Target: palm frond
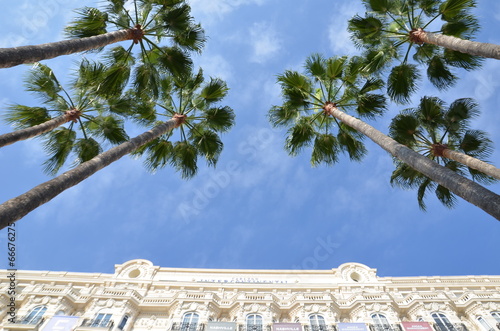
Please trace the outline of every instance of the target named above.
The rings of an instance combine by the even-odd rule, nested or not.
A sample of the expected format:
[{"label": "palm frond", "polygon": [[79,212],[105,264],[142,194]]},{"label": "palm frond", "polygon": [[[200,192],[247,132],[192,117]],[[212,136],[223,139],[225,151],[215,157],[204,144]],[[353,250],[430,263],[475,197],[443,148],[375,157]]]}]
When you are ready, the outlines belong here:
[{"label": "palm frond", "polygon": [[382,31],[384,24],[379,18],[372,16],[362,17],[357,15],[349,20],[348,28],[353,38],[362,44],[373,45],[377,44],[378,41],[382,35]]},{"label": "palm frond", "polygon": [[416,143],[415,136],[419,131],[419,123],[418,119],[414,116],[409,114],[398,114],[391,122],[389,129],[389,134],[392,138],[398,142],[407,146],[412,146]]},{"label": "palm frond", "polygon": [[[51,105],[62,102],[67,103],[59,93],[62,92],[62,88],[52,69],[45,65],[37,62],[28,73],[24,81],[25,81],[24,85],[27,91],[34,92],[36,96],[40,98],[45,104]],[[70,108],[67,104],[66,109]]]},{"label": "palm frond", "polygon": [[462,15],[467,12],[472,8],[476,6],[476,0],[445,0],[440,6],[439,11],[441,14],[443,20],[447,21],[451,21],[457,17],[455,16]]},{"label": "palm frond", "polygon": [[456,51],[445,49],[443,53],[443,56],[446,63],[452,66],[465,69],[466,70],[474,70],[481,67],[484,60],[484,58]]},{"label": "palm frond", "polygon": [[190,132],[190,136],[189,138],[193,146],[197,149],[199,154],[204,156],[209,166],[215,167],[223,148],[223,144],[218,135],[214,132],[210,130],[204,128],[200,125],[196,125]]},{"label": "palm frond", "polygon": [[337,140],[339,144],[340,150],[347,153],[352,161],[361,161],[366,154],[367,150],[363,143],[356,137],[350,132],[346,130],[340,130],[337,136]]},{"label": "palm frond", "polygon": [[181,177],[186,179],[193,177],[196,173],[198,169],[197,164],[197,155],[198,157],[197,149],[191,144],[185,141],[174,143],[172,150],[172,155],[170,159],[170,163],[177,171],[181,173]]},{"label": "palm frond", "polygon": [[77,157],[73,165],[75,166],[82,163],[90,160],[101,153],[102,153],[102,149],[98,142],[92,138],[86,138],[88,139],[81,138],[76,141],[73,148],[75,153]]},{"label": "palm frond", "polygon": [[386,105],[386,99],[384,95],[380,94],[371,94],[367,93],[365,94],[359,94],[356,100],[357,106],[356,111],[359,116],[366,118],[374,118],[383,114],[387,110]]},{"label": "palm frond", "polygon": [[141,153],[146,153],[146,157],[144,162],[145,166],[150,172],[154,172],[164,167],[171,162],[172,155],[173,149],[173,144],[166,139],[162,137],[163,138],[156,139],[144,146]]},{"label": "palm frond", "polygon": [[403,64],[405,63],[399,65],[392,68],[391,72],[388,77],[387,92],[390,98],[397,103],[403,104],[409,102],[411,96],[418,88],[418,80],[420,79],[420,75],[416,66],[411,64]]},{"label": "palm frond", "polygon": [[76,136],[76,134],[73,130],[66,128],[59,128],[48,133],[44,142],[44,148],[46,152],[50,155],[50,158],[43,163],[43,169],[46,173],[51,175],[55,175],[64,164],[72,150]]},{"label": "palm frond", "polygon": [[452,208],[456,205],[457,201],[457,197],[446,188],[444,186],[438,185],[435,191],[436,196],[441,203],[446,207],[451,209]]},{"label": "palm frond", "polygon": [[118,144],[123,142],[129,139],[123,127],[123,121],[118,119],[113,116],[95,116],[91,121],[87,122],[87,127],[92,133],[98,137],[101,137],[113,144]]},{"label": "palm frond", "polygon": [[312,76],[318,80],[322,80],[325,78],[326,72],[326,62],[324,57],[320,54],[313,54],[306,58],[305,62],[305,66],[304,66],[307,73]]},{"label": "palm frond", "polygon": [[42,107],[30,107],[22,105],[15,104],[13,105],[9,105],[6,112],[2,114],[2,118],[9,124],[13,125],[15,128],[19,129],[26,128],[41,124],[51,119],[51,117],[47,109]]},{"label": "palm frond", "polygon": [[462,139],[458,145],[461,151],[470,156],[477,158],[486,162],[487,158],[491,156],[494,150],[493,147],[493,143],[486,132],[478,130],[467,130],[464,135]]},{"label": "palm frond", "polygon": [[315,136],[315,132],[308,118],[301,118],[288,132],[288,136],[285,143],[285,148],[291,156],[295,156],[304,148],[311,145],[312,141]]},{"label": "palm frond", "polygon": [[204,86],[201,91],[199,95],[208,105],[221,101],[227,94],[229,90],[226,83],[222,80],[218,78],[212,78],[209,83]]},{"label": "palm frond", "polygon": [[431,83],[439,89],[446,89],[452,86],[456,83],[457,77],[451,72],[442,58],[438,56],[435,56],[429,61],[427,71],[427,75]]},{"label": "palm frond", "polygon": [[480,112],[479,109],[479,105],[473,99],[469,98],[460,98],[451,103],[444,115],[445,123],[449,131],[453,133],[457,132],[459,133],[466,128],[467,128],[471,120],[479,116]]},{"label": "palm frond", "polygon": [[205,126],[215,131],[222,132],[227,132],[234,124],[235,117],[233,109],[227,106],[222,107],[215,107],[204,110],[204,118],[202,122]]},{"label": "palm frond", "polygon": [[107,13],[101,11],[95,8],[85,7],[76,11],[78,16],[74,21],[70,22],[68,26],[65,29],[65,33],[68,37],[73,39],[89,37],[98,35],[106,33],[108,17]]},{"label": "palm frond", "polygon": [[316,166],[324,162],[327,165],[332,165],[338,162],[338,154],[339,150],[337,138],[330,134],[320,134],[316,136],[314,141],[313,148],[311,156],[311,162],[312,166]]}]

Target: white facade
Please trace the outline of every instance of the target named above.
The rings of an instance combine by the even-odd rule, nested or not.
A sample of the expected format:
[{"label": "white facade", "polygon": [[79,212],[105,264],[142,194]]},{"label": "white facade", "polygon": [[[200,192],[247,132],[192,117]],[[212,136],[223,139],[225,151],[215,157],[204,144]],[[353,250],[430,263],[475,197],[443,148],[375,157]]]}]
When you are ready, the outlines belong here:
[{"label": "white facade", "polygon": [[417,330],[421,327],[415,324],[412,330],[407,322],[427,322],[437,331],[486,331],[500,330],[500,276],[412,277],[378,277],[375,270],[358,263],[347,263],[330,270],[238,270],[161,268],[146,260],[134,260],[115,266],[115,274],[40,271],[16,271],[15,296],[9,289],[10,284],[7,270],[0,271],[0,330],[117,331],[231,331],[286,331],[297,330],[314,331],[355,330],[360,326],[366,330],[383,331]]}]

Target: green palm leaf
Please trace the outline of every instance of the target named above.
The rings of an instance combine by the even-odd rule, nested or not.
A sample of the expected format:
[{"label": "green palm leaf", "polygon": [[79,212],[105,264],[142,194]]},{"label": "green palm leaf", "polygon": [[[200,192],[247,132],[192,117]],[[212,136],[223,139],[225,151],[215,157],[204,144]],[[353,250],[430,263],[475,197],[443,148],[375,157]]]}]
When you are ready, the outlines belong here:
[{"label": "green palm leaf", "polygon": [[226,83],[222,80],[217,78],[212,78],[209,83],[204,86],[201,91],[199,95],[206,103],[208,105],[221,101],[227,94],[229,90]]},{"label": "green palm leaf", "polygon": [[441,14],[443,20],[448,21],[452,20],[458,15],[462,14],[471,8],[476,6],[476,0],[448,0],[443,2],[440,6],[439,11]]},{"label": "green palm leaf", "polygon": [[113,144],[118,144],[123,142],[129,139],[123,127],[123,121],[118,119],[113,116],[97,116],[87,123],[87,127],[92,133],[98,137],[101,137]]},{"label": "green palm leaf", "polygon": [[310,120],[307,118],[302,118],[288,131],[289,135],[287,139],[286,138],[285,149],[292,155],[296,155],[305,147],[310,146],[315,135],[315,131],[311,124]]},{"label": "green palm leaf", "polygon": [[392,119],[389,130],[389,134],[393,139],[402,144],[409,146],[413,146],[415,143],[415,134],[419,132],[419,123],[418,119],[414,116],[409,114],[399,114]]},{"label": "green palm leaf", "polygon": [[445,62],[452,66],[462,68],[466,70],[473,70],[479,68],[482,64],[484,60],[483,58],[456,51],[445,49],[443,55]]},{"label": "green palm leaf", "polygon": [[190,132],[190,139],[194,147],[198,150],[199,154],[203,155],[207,161],[208,165],[215,167],[223,148],[223,144],[218,135],[214,132],[210,130],[205,129],[199,125],[194,127]]},{"label": "green palm leaf", "polygon": [[375,45],[382,35],[382,31],[384,24],[381,20],[373,16],[362,17],[358,15],[349,20],[349,30],[353,33],[353,37],[358,40],[368,45]]},{"label": "green palm leaf", "polygon": [[419,79],[420,79],[420,75],[416,66],[411,64],[400,64],[400,65],[393,67],[389,75],[388,80],[387,92],[390,98],[397,103],[403,104],[409,102],[411,96],[418,88],[417,84]]},{"label": "green palm leaf", "polygon": [[66,35],[70,38],[83,38],[103,34],[107,32],[106,28],[107,26],[108,17],[107,13],[102,12],[95,8],[85,7],[76,11],[79,17],[70,23],[65,29]]},{"label": "green palm leaf", "polygon": [[172,153],[173,149],[173,144],[165,138],[160,138],[154,140],[150,143],[144,146],[143,147],[144,152],[147,151],[147,156],[144,163],[147,169],[152,172],[155,172],[159,169],[164,167],[171,162]]},{"label": "green palm leaf", "polygon": [[67,128],[59,128],[47,134],[47,137],[44,143],[45,151],[51,156],[48,160],[43,163],[44,167],[44,171],[48,174],[54,175],[64,164],[67,158],[71,152],[73,148],[76,137],[76,133],[72,130]]},{"label": "green palm leaf", "polygon": [[21,129],[30,127],[41,124],[51,119],[51,117],[47,109],[42,107],[30,107],[16,104],[8,106],[8,111],[3,114],[2,113],[2,117],[7,123],[12,125],[16,128]]},{"label": "green palm leaf", "polygon": [[193,177],[196,173],[198,168],[197,165],[197,155],[198,157],[197,149],[192,145],[185,141],[174,143],[170,160],[170,164],[180,173],[182,178],[189,178]]},{"label": "green palm leaf", "polygon": [[88,138],[84,139],[77,139],[74,145],[74,150],[77,156],[77,160],[75,162],[75,166],[79,164],[90,160],[101,153],[102,149],[98,142],[92,138]]},{"label": "green palm leaf", "polygon": [[332,165],[338,162],[338,154],[339,150],[337,138],[330,134],[320,134],[315,137],[311,158],[311,162],[312,166],[316,166],[323,162],[328,165]]},{"label": "green palm leaf", "polygon": [[444,63],[442,58],[438,56],[434,56],[428,64],[427,73],[429,79],[433,85],[440,89],[445,89],[450,87],[454,85],[457,77],[453,75],[445,63]]},{"label": "green palm leaf", "polygon": [[220,132],[226,132],[233,127],[235,118],[234,112],[228,105],[223,107],[216,107],[210,108],[204,111],[204,121],[203,119],[202,124],[213,130]]},{"label": "green palm leaf", "polygon": [[367,151],[363,143],[359,139],[359,133],[357,138],[354,133],[347,130],[344,125],[344,129],[339,131],[337,136],[337,140],[339,144],[340,149],[348,154],[350,159],[354,161],[359,161],[366,155]]}]

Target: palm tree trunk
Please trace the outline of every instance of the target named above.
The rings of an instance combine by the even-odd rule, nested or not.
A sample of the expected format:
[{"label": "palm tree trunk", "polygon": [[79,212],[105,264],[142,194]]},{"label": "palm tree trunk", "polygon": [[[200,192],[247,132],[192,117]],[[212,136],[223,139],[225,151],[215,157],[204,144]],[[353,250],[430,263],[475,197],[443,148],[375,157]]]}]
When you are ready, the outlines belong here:
[{"label": "palm tree trunk", "polygon": [[492,165],[470,156],[447,148],[442,150],[442,155],[447,158],[461,163],[471,168],[479,171],[485,174],[500,180],[500,169]]},{"label": "palm tree trunk", "polygon": [[73,110],[65,112],[65,114],[35,126],[0,135],[0,147],[6,146],[19,141],[28,139],[39,135],[52,130],[69,121],[75,119],[79,116],[80,112]]},{"label": "palm tree trunk", "polygon": [[432,44],[471,55],[489,58],[500,59],[500,45],[484,43],[461,39],[456,37],[428,32],[421,29],[416,30],[411,32],[411,40],[418,43],[425,43]]},{"label": "palm tree trunk", "polygon": [[103,168],[118,160],[122,157],[136,150],[143,145],[172,130],[182,124],[186,115],[176,115],[168,121],[156,126],[150,130],[139,135],[99,155],[88,161],[81,164],[75,168],[64,173],[31,189],[27,192],[7,201],[0,205],[0,230],[10,225],[38,207],[49,201],[64,191],[74,186]]},{"label": "palm tree trunk", "polygon": [[136,36],[135,29],[125,29],[85,38],[65,40],[61,41],[37,45],[24,46],[9,48],[0,48],[0,68],[6,68],[15,66],[21,64],[38,62],[42,60],[54,58],[63,55],[71,54],[96,49],[111,44],[126,40],[133,40]]},{"label": "palm tree trunk", "polygon": [[408,165],[449,190],[458,196],[480,208],[500,221],[500,196],[492,192],[480,185],[440,165],[424,156],[417,153],[362,121],[342,112],[332,104],[329,103],[325,105],[325,111],[334,117],[367,136],[374,142],[392,155]]}]

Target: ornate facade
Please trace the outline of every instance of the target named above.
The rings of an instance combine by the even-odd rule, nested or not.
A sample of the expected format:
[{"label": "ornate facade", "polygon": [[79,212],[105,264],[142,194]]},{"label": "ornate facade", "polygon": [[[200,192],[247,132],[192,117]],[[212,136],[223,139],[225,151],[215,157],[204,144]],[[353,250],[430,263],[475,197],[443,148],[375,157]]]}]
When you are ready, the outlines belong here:
[{"label": "ornate facade", "polygon": [[36,271],[16,271],[14,288],[7,269],[0,272],[0,329],[8,331],[71,331],[306,331],[487,331],[500,330],[500,276],[412,277],[378,277],[375,269],[356,263],[347,263],[330,270],[238,270],[166,268],[155,266],[148,260],[134,260],[115,266],[115,274]]}]

